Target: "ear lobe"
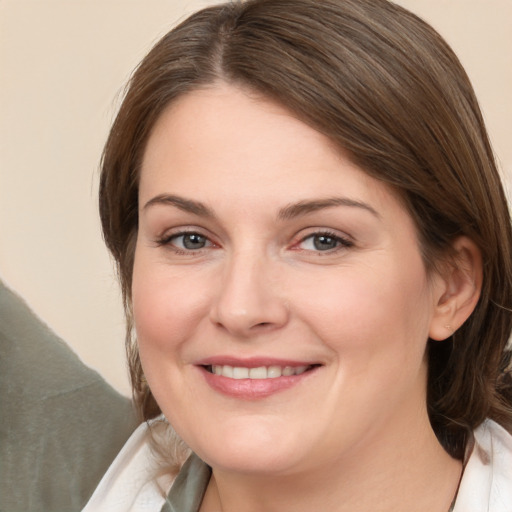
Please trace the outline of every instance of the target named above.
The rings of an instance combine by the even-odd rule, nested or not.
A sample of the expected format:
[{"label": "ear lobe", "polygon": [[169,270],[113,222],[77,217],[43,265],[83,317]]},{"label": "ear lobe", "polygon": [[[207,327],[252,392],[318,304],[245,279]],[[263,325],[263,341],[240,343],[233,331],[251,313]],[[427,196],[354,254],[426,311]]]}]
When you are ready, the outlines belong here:
[{"label": "ear lobe", "polygon": [[431,322],[429,334],[430,338],[436,340],[443,340],[451,336],[467,319],[475,308],[481,293],[483,276],[481,252],[477,245],[466,236],[457,238],[453,245],[454,255],[447,264],[443,273],[438,276],[439,285],[435,287],[437,295],[434,313]]}]

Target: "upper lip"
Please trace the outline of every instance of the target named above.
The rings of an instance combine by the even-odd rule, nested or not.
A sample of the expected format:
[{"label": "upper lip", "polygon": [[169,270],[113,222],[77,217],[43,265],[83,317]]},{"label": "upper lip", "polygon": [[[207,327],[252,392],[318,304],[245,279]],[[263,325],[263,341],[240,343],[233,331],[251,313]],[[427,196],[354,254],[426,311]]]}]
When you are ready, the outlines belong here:
[{"label": "upper lip", "polygon": [[203,359],[196,362],[196,366],[219,366],[223,365],[237,367],[253,368],[274,366],[287,367],[295,367],[316,365],[321,364],[316,361],[312,361],[285,359],[262,356],[246,358],[242,358],[231,356],[218,355]]}]

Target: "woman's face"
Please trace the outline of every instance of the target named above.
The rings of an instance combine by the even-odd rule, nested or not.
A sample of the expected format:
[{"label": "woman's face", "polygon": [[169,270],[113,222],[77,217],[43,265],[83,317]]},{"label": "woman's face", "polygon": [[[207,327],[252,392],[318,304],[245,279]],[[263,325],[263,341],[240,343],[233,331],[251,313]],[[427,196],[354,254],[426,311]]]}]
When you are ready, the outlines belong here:
[{"label": "woman's face", "polygon": [[171,105],[159,119],[148,142],[142,166],[139,197],[139,227],[133,275],[133,308],[142,364],[148,382],[159,405],[184,441],[210,465],[227,470],[284,474],[335,463],[373,449],[403,431],[413,435],[417,428],[427,428],[425,348],[439,294],[439,279],[427,279],[412,220],[390,189],[366,174],[332,146],[328,139],[275,104],[233,86],[219,84],[190,93]]}]

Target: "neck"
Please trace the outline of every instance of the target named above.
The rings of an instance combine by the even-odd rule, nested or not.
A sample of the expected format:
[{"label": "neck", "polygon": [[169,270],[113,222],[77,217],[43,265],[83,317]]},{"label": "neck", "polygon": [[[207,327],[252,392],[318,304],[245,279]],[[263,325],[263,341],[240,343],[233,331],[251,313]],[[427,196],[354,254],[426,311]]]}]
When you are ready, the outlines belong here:
[{"label": "neck", "polygon": [[281,475],[257,475],[232,473],[213,468],[211,481],[200,512],[254,512],[264,510],[268,512],[304,512],[314,510],[327,510],[338,512],[389,512],[399,510],[414,510],[418,512],[447,512],[457,489],[462,469],[461,462],[453,459],[444,451],[427,421],[428,426],[418,430],[407,424],[400,430],[392,429],[383,440],[382,429],[378,439],[366,439],[365,446],[354,449],[354,453],[346,455],[320,467],[309,467],[305,470]]}]

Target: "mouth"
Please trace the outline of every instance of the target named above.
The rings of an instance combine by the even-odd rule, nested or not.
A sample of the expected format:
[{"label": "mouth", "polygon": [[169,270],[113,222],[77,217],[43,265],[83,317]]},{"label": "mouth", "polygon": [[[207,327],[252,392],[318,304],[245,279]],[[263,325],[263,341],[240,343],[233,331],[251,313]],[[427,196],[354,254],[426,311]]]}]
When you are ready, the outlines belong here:
[{"label": "mouth", "polygon": [[280,364],[261,361],[245,361],[242,366],[238,361],[223,361],[207,361],[208,364],[202,364],[198,365],[205,380],[211,389],[226,396],[243,400],[256,400],[265,398],[296,386],[312,377],[323,364],[309,364],[288,362]]},{"label": "mouth", "polygon": [[245,379],[258,380],[274,379],[282,377],[287,377],[299,375],[311,370],[318,365],[310,364],[312,365],[288,366],[281,366],[275,365],[267,366],[251,367],[224,365],[210,365],[204,366],[205,370],[212,374],[232,379],[239,380]]}]

